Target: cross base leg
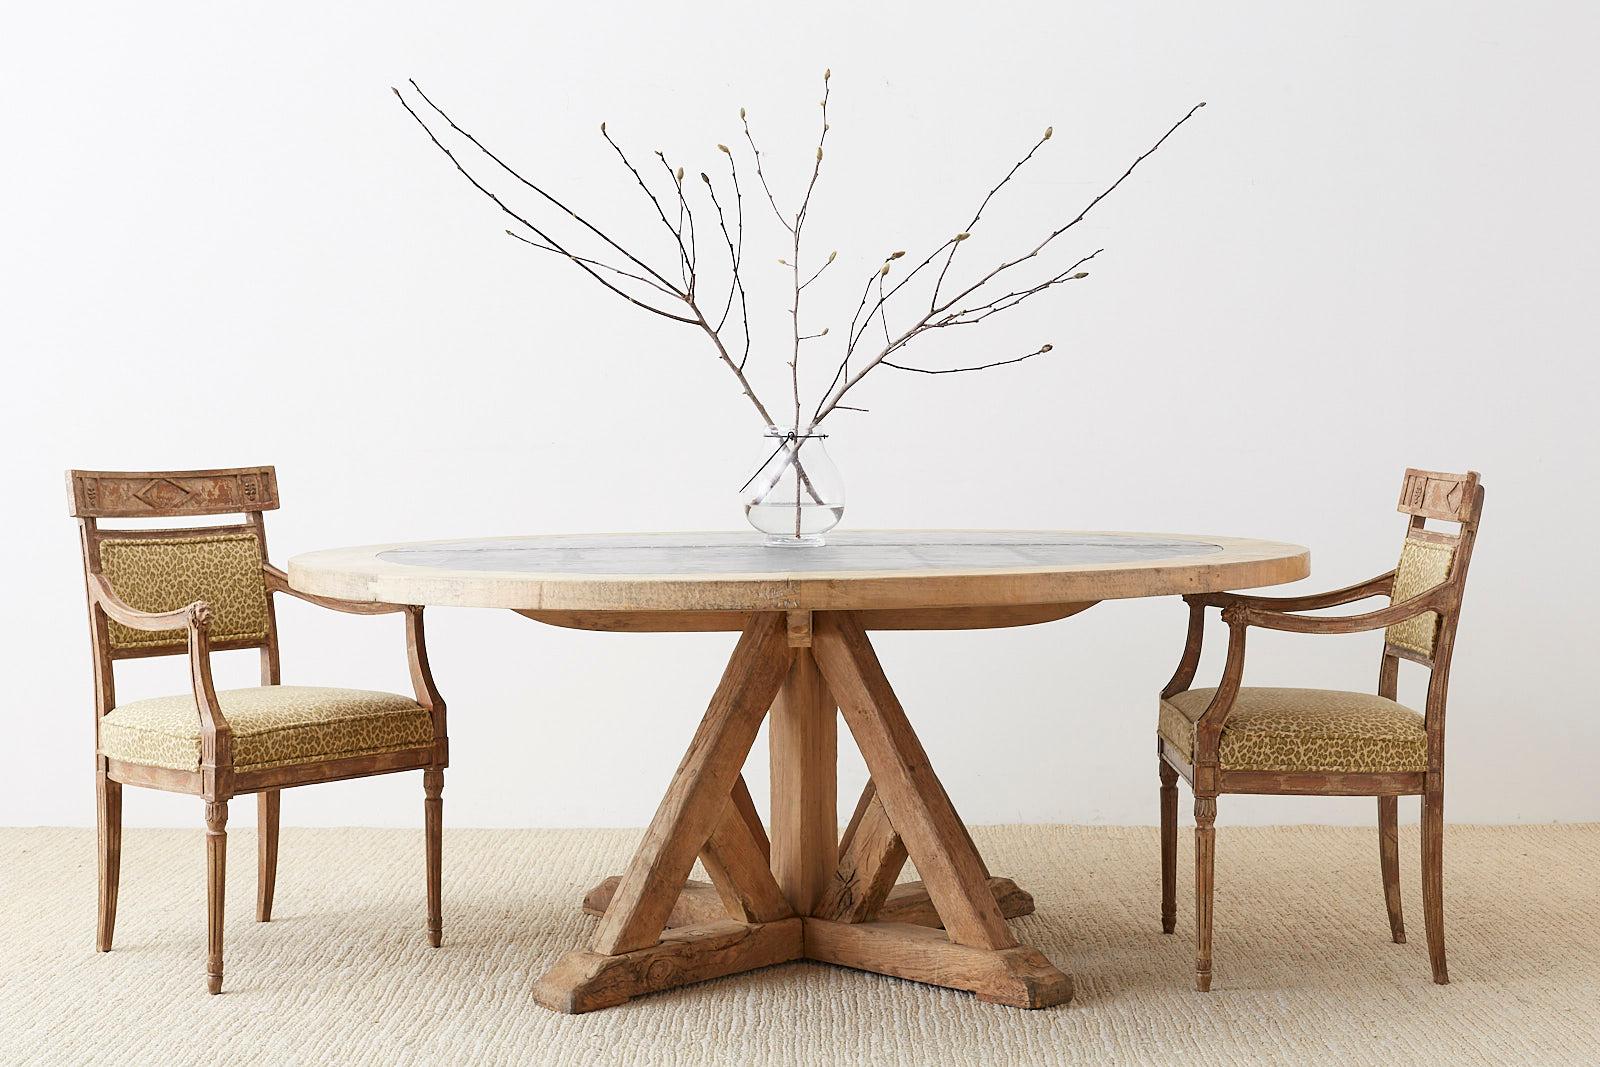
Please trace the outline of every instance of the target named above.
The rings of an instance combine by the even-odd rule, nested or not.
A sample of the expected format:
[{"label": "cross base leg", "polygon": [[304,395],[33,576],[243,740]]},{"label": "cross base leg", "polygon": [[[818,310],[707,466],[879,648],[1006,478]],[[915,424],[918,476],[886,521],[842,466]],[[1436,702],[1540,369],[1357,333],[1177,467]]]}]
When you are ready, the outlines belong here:
[{"label": "cross base leg", "polygon": [[[895,885],[875,917],[882,922],[906,923],[930,927],[943,927],[926,889],[920,880]],[[680,894],[667,920],[667,927],[672,928],[723,921],[728,917],[721,898],[711,883],[690,879]],[[1003,915],[1009,919],[1031,914],[1035,911],[1033,896],[1007,877],[991,877],[988,882]],[[583,912],[602,917],[616,892],[621,876],[610,876],[585,893],[582,904]]]},{"label": "cross base leg", "polygon": [[803,955],[802,920],[792,918],[766,923],[739,923],[726,920],[666,930],[657,945],[612,956],[582,949],[568,952],[539,980],[534,990],[534,1000],[545,1008],[564,1013],[577,1014],[619,1005],[639,995],[795,960]]},{"label": "cross base leg", "polygon": [[1073,981],[1034,948],[1024,946],[996,949],[969,947],[952,942],[938,929],[913,924],[882,922],[844,923],[806,917],[804,933],[805,958],[920,982],[974,992],[980,1000],[1032,1010],[1064,1004],[1073,997]]},{"label": "cross base leg", "polygon": [[[1033,898],[1008,879],[991,877],[932,767],[857,618],[829,611],[797,620],[768,612],[751,617],[673,780],[625,874],[590,889],[584,907],[601,917],[590,949],[566,953],[537,983],[533,997],[541,1006],[569,1014],[619,1005],[635,996],[795,960],[813,960],[974,993],[984,1002],[1040,1009],[1071,1001],[1073,981],[1035,949],[1018,944],[1005,920],[1033,911]],[[873,778],[843,841],[835,842],[834,707],[848,724]],[[739,770],[773,701],[782,714],[773,731],[774,831],[770,840],[754,814]],[[894,884],[908,858],[925,881]],[[687,880],[697,855],[713,883]]]}]

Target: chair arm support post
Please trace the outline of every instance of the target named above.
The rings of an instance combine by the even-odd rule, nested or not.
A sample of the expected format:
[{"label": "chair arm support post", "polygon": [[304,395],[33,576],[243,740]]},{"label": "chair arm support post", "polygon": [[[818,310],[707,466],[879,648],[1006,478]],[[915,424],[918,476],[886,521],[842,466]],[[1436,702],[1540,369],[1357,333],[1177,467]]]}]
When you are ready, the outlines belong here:
[{"label": "chair arm support post", "polygon": [[209,631],[212,615],[210,606],[205,601],[196,601],[181,608],[165,612],[145,612],[132,607],[118,596],[103,574],[90,574],[88,586],[93,607],[111,620],[140,631],[186,630],[191,683],[201,730],[201,770],[207,797],[226,797],[231,791],[231,732],[216,695],[211,673]]},{"label": "chair arm support post", "polygon": [[1247,626],[1243,618],[1245,609],[1235,606],[1223,610],[1223,621],[1229,626],[1229,638],[1224,672],[1212,700],[1195,724],[1194,785],[1197,791],[1214,793],[1219,785],[1220,768],[1219,751],[1223,728],[1240,691],[1245,661]]},{"label": "chair arm support post", "polygon": [[1205,599],[1200,596],[1187,596],[1183,599],[1190,609],[1184,650],[1173,675],[1161,692],[1161,698],[1165,699],[1187,690],[1192,682],[1197,671],[1203,644]]},{"label": "chair arm support post", "polygon": [[232,793],[231,729],[221,709],[214,687],[211,667],[209,638],[210,608],[202,603],[198,603],[191,622],[188,635],[188,650],[192,686],[201,728],[200,751],[200,765],[205,795],[212,800],[225,800]]},{"label": "chair arm support post", "polygon": [[404,606],[408,663],[417,702],[430,712],[438,762],[441,767],[447,764],[448,758],[445,702],[438,691],[431,673],[425,640],[422,606]]}]

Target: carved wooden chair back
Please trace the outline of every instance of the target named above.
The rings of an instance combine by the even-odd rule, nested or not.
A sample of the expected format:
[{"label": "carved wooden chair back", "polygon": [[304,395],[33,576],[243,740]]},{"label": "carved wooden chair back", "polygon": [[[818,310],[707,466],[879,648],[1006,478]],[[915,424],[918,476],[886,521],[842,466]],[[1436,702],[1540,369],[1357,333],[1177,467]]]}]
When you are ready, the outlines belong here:
[{"label": "carved wooden chair back", "polygon": [[[68,471],[71,512],[79,520],[86,582],[107,582],[118,597],[139,610],[157,612],[175,611],[195,601],[205,601],[212,610],[209,646],[212,650],[260,648],[262,685],[278,684],[280,671],[276,619],[266,580],[267,559],[263,512],[280,506],[273,466],[216,470],[164,472]],[[137,631],[112,620],[90,602],[90,621],[98,716],[115,708],[113,663],[119,659],[185,654],[191,651],[185,630]],[[181,519],[221,515],[242,515],[243,522],[179,527],[101,527],[102,519]]]},{"label": "carved wooden chair back", "polygon": [[[1453,588],[1446,610],[1421,614],[1387,627],[1379,679],[1379,695],[1396,699],[1399,659],[1408,659],[1431,669],[1425,713],[1430,745],[1430,767],[1440,767],[1449,670],[1467,574],[1485,497],[1477,472],[1455,474],[1407,469],[1397,509],[1410,517],[1393,583],[1390,602],[1399,603],[1444,583]],[[1458,524],[1453,532],[1426,526],[1429,519]]]}]

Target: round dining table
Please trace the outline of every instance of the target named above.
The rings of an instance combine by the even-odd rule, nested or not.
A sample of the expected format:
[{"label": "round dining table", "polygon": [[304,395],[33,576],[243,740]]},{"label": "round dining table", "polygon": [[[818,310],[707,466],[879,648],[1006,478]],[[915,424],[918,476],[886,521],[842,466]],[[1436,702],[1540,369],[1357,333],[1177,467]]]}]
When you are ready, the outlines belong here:
[{"label": "round dining table", "polygon": [[[1299,545],[1218,536],[1052,531],[866,531],[831,535],[822,547],[765,547],[750,533],[554,535],[367,546],[311,552],[290,559],[289,584],[306,593],[371,602],[508,609],[549,625],[607,632],[735,631],[738,641],[673,778],[625,871],[590,889],[582,905],[599,918],[590,946],[566,952],[536,983],[533,999],[549,1009],[577,1013],[618,1005],[637,995],[796,960],[813,960],[971,992],[986,1001],[1032,1009],[1063,1004],[1073,996],[1070,974],[1015,938],[1006,920],[1034,910],[1029,893],[987,869],[888,680],[867,635],[880,630],[960,630],[1030,625],[1065,618],[1104,600],[1237,590],[1295,581],[1309,574],[1309,552]],[[837,720],[842,717],[863,757],[871,778],[841,836],[836,795]],[[770,827],[762,822],[741,774],[760,727],[770,717]],[[921,881],[897,882],[909,858]],[[689,880],[697,858],[711,881]]]}]

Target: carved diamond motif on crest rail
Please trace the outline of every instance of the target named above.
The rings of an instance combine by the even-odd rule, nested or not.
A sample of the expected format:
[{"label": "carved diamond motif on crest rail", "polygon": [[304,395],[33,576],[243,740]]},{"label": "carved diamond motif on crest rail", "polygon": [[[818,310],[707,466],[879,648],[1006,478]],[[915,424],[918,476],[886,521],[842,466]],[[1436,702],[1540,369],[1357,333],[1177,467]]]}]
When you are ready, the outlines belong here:
[{"label": "carved diamond motif on crest rail", "polygon": [[155,479],[134,494],[135,498],[157,510],[170,510],[182,504],[192,495],[192,491],[169,479]]}]

